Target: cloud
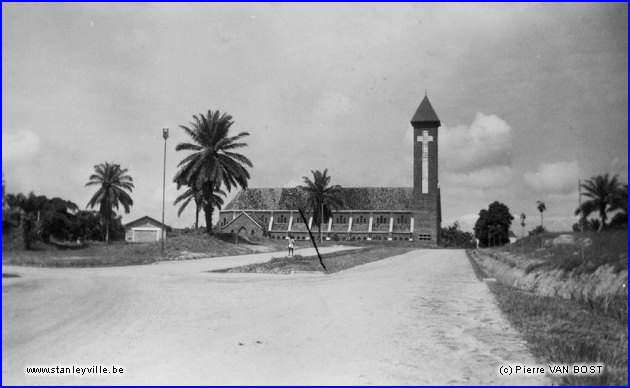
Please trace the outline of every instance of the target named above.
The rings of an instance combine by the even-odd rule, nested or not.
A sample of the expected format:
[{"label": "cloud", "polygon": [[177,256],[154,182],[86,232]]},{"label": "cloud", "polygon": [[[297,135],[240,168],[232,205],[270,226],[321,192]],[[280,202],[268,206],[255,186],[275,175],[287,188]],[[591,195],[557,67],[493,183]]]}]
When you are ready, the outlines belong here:
[{"label": "cloud", "polygon": [[500,187],[510,183],[513,177],[513,169],[508,166],[493,166],[466,173],[450,173],[448,172],[444,174],[444,183],[448,186],[463,187],[481,189]]},{"label": "cloud", "polygon": [[2,137],[2,158],[3,162],[26,161],[31,159],[39,154],[41,140],[37,134],[29,130],[19,130],[15,132],[6,134],[3,130]]},{"label": "cloud", "polygon": [[461,125],[454,127],[445,126],[439,130],[440,142],[440,162],[445,171],[458,172],[468,172],[494,166],[511,166],[512,152],[512,128],[503,120],[495,115],[488,115],[478,112],[470,126]]},{"label": "cloud", "polygon": [[576,187],[579,176],[579,167],[577,161],[564,161],[554,163],[542,164],[538,167],[538,171],[534,172],[528,172],[524,174],[524,179],[526,183],[536,190],[542,192],[549,194],[564,194],[572,192]]}]

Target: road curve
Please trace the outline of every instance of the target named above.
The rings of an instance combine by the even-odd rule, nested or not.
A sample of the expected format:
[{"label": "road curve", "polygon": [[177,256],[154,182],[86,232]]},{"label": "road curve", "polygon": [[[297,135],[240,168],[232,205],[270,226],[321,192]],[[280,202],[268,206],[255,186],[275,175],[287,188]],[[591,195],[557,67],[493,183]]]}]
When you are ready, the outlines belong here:
[{"label": "road curve", "polygon": [[[274,275],[209,273],[204,271],[224,266],[230,259],[209,259],[145,266],[85,269],[46,269],[3,266],[3,272],[19,273],[22,277],[2,279],[2,381],[4,385],[160,385],[313,384],[330,385],[538,385],[551,383],[540,377],[503,377],[497,372],[500,365],[532,365],[536,364],[517,332],[503,318],[486,285],[477,280],[463,250],[419,250],[331,275],[315,274]],[[26,366],[73,366],[87,367],[93,365],[123,367],[123,375],[26,375]],[[236,265],[263,259],[257,256],[241,260]]]}]

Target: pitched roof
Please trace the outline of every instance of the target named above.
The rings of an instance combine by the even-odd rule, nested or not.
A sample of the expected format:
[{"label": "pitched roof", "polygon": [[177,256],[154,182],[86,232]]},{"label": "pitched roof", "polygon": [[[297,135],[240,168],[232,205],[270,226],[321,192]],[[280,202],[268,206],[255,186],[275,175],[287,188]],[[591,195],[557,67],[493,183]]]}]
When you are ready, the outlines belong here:
[{"label": "pitched roof", "polygon": [[[140,218],[130,222],[124,225],[125,228],[129,228],[146,223],[149,223],[154,225],[158,228],[162,228],[162,223],[159,221],[151,217],[147,216],[144,216]],[[166,224],[165,227],[167,227]]]},{"label": "pitched roof", "polygon": [[[343,210],[412,210],[412,188],[408,187],[356,187],[352,188],[341,188],[341,198],[344,204]],[[223,209],[228,210],[298,210],[306,201],[306,195],[300,188],[251,188],[242,191]]]},{"label": "pitched roof", "polygon": [[222,227],[225,228],[226,228],[241,217],[245,217],[249,219],[252,222],[259,228],[264,231],[264,227],[258,222],[251,217],[251,216],[244,212],[242,212],[239,214],[233,219],[224,226]]},{"label": "pitched roof", "polygon": [[412,126],[414,123],[427,122],[436,122],[439,126],[440,121],[438,117],[430,103],[427,96],[425,95],[411,120]]}]

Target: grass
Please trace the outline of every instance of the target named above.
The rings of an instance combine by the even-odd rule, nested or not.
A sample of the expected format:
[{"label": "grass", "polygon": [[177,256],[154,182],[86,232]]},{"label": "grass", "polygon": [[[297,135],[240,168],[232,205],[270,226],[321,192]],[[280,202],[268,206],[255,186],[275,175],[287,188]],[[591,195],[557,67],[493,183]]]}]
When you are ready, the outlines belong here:
[{"label": "grass", "polygon": [[[98,242],[91,242],[81,249],[67,249],[41,244],[37,245],[35,250],[26,251],[12,244],[5,245],[3,240],[2,263],[6,265],[18,265],[48,267],[91,267],[137,265],[148,264],[160,261],[171,260],[192,259],[200,257],[213,257],[239,255],[259,252],[256,245],[241,243],[237,244],[221,240],[223,236],[211,237],[199,232],[171,236],[165,242],[165,250],[162,254],[161,242],[140,243],[113,242],[108,245]],[[265,250],[273,251],[284,249],[284,243],[267,242]]]},{"label": "grass", "polygon": [[335,273],[343,270],[390,257],[406,253],[414,249],[411,247],[406,247],[382,245],[373,245],[359,250],[335,252],[322,255],[322,259],[326,267],[326,271],[323,270],[319,263],[317,256],[308,256],[304,257],[299,255],[292,257],[282,257],[274,258],[268,262],[214,271],[212,272],[230,272],[253,273],[290,273],[296,271]]},{"label": "grass", "polygon": [[[622,312],[618,314],[603,313],[597,303],[587,303],[555,297],[545,297],[496,282],[487,284],[493,293],[499,306],[511,324],[519,330],[526,340],[531,351],[540,361],[552,364],[606,364],[606,374],[590,377],[569,375],[560,377],[558,383],[565,385],[628,385],[628,349],[627,298],[618,298],[613,301],[619,305],[611,310]],[[547,252],[547,259],[550,264],[540,268],[561,268],[568,270],[577,267],[567,266],[563,260],[558,260]],[[469,253],[469,259],[479,280],[488,276]],[[616,241],[619,235],[603,235],[593,240],[593,245]],[[601,251],[605,256],[618,251],[618,247],[606,247]],[[598,260],[591,251],[590,261],[597,263],[609,263],[609,260]],[[527,252],[524,247],[518,254],[525,256]],[[530,251],[539,256],[540,251]],[[551,249],[552,254],[559,251]]]},{"label": "grass", "polygon": [[[589,239],[592,243],[584,248],[584,258],[582,259],[581,247],[577,244],[572,244],[540,247],[540,236],[529,236],[515,243],[503,247],[496,250],[526,256],[531,259],[541,261],[525,269],[528,273],[538,268],[551,269],[558,269],[578,275],[593,272],[603,265],[611,265],[617,273],[628,268],[627,244],[628,234],[626,229],[620,231],[591,232],[585,233],[584,237]],[[576,238],[581,238],[581,234],[575,234]],[[554,234],[546,238],[551,238],[558,235]]]},{"label": "grass", "polygon": [[532,353],[540,360],[554,364],[596,364],[601,363],[606,366],[606,373],[593,377],[568,375],[561,377],[560,383],[564,385],[628,385],[628,347],[627,324],[608,316],[604,316],[580,303],[555,297],[544,297],[523,291],[498,283],[488,283],[499,306],[513,326],[522,333]]}]

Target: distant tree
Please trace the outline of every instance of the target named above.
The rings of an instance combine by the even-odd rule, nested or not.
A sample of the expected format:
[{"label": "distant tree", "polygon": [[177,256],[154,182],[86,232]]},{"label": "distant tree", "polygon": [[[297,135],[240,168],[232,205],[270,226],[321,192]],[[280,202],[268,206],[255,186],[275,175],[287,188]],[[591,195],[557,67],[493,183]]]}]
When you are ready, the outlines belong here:
[{"label": "distant tree", "polygon": [[74,226],[72,230],[73,240],[90,241],[98,241],[103,240],[104,232],[102,217],[97,211],[89,211],[79,211],[76,215]]},{"label": "distant tree", "polygon": [[533,229],[528,232],[528,235],[531,236],[535,236],[542,235],[549,232],[544,228],[540,224]]},{"label": "distant tree", "polygon": [[115,215],[113,208],[118,209],[121,204],[126,214],[129,213],[130,209],[133,204],[133,200],[127,192],[131,193],[134,187],[132,177],[127,174],[128,170],[121,168],[119,164],[105,162],[94,166],[95,173],[90,176],[89,181],[85,186],[91,186],[95,185],[100,186],[88,203],[88,207],[93,208],[99,205],[99,212],[102,216],[105,224],[105,242],[109,244],[110,234],[110,224]]},{"label": "distant tree", "polygon": [[327,169],[322,173],[320,170],[312,171],[313,179],[303,176],[304,184],[300,188],[307,194],[306,203],[302,205],[307,211],[313,214],[313,221],[318,227],[319,242],[322,242],[321,226],[323,222],[331,216],[332,210],[336,210],[343,207],[341,192],[342,189],[340,185],[329,186],[331,177],[327,175]]},{"label": "distant tree", "polygon": [[2,206],[3,212],[7,207],[8,209],[8,205],[6,203],[6,194],[5,189],[6,185],[4,173],[2,171]]},{"label": "distant tree", "polygon": [[479,217],[475,224],[474,231],[474,235],[479,241],[481,246],[488,247],[491,243],[495,245],[503,245],[509,243],[509,231],[511,223],[514,218],[510,213],[509,209],[505,204],[495,201],[489,205],[488,209],[482,209],[479,214]]},{"label": "distant tree", "polygon": [[526,221],[526,217],[525,213],[521,213],[520,218],[520,224],[522,228],[522,240],[524,237],[524,231],[526,224],[525,219]]},{"label": "distant tree", "polygon": [[241,132],[235,136],[229,136],[228,132],[233,124],[232,116],[215,111],[209,110],[206,116],[202,114],[193,117],[190,127],[180,126],[193,142],[187,143],[179,143],[176,147],[176,151],[189,151],[193,152],[178,163],[179,168],[173,180],[178,185],[178,189],[182,186],[188,186],[192,191],[189,196],[194,199],[199,197],[203,200],[197,202],[204,210],[206,222],[206,232],[213,235],[212,224],[213,209],[222,205],[223,200],[220,196],[222,185],[230,192],[232,187],[240,187],[246,190],[248,180],[251,176],[245,167],[253,167],[251,160],[235,151],[248,145],[241,140],[250,134],[246,132]]},{"label": "distant tree", "polygon": [[622,186],[618,180],[617,174],[611,178],[608,174],[593,177],[581,184],[581,188],[585,191],[581,194],[589,199],[582,203],[580,208],[576,209],[575,213],[585,219],[593,212],[598,212],[600,222],[598,232],[607,227],[608,213],[618,210],[624,211],[624,202],[625,204],[625,212],[627,220],[627,185]]},{"label": "distant tree", "polygon": [[460,248],[475,248],[475,243],[473,234],[469,232],[461,231],[459,224],[456,220],[453,225],[441,228],[441,232],[440,245],[445,247]]},{"label": "distant tree", "polygon": [[546,211],[546,206],[544,202],[542,201],[537,201],[537,208],[540,213],[541,219],[541,223],[540,227],[541,233],[541,248],[543,245],[544,234],[545,230],[543,224],[543,212]]},{"label": "distant tree", "polygon": [[613,197],[610,209],[610,213],[614,213],[611,220],[608,225],[610,228],[617,229],[627,229],[628,223],[628,185],[625,183]]},{"label": "distant tree", "polygon": [[[75,215],[78,211],[78,206],[71,201],[67,201],[57,197],[50,199],[42,195],[35,195],[32,191],[27,197],[22,194],[15,195],[11,194],[6,195],[6,200],[8,209],[7,213],[7,217],[11,224],[21,225],[24,227],[30,227],[31,231],[37,230],[38,238],[46,243],[50,243],[50,238],[53,237],[59,240],[67,240],[71,239],[75,220]],[[26,214],[31,216],[29,221],[35,226],[25,225],[23,221]]]},{"label": "distant tree", "polygon": [[70,201],[67,201],[60,198],[52,198],[43,204],[43,207],[40,212],[41,232],[42,240],[47,243],[50,242],[50,238],[53,237],[58,240],[67,241],[72,239],[72,232],[75,221],[75,215],[79,210],[77,205]]}]

